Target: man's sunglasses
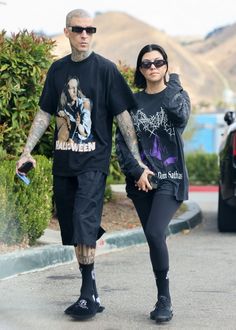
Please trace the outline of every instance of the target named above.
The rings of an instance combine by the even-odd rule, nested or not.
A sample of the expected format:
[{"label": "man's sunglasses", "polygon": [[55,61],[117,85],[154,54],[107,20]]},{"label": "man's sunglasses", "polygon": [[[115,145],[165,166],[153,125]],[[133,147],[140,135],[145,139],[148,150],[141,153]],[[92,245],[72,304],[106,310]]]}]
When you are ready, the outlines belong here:
[{"label": "man's sunglasses", "polygon": [[161,59],[159,60],[150,61],[146,60],[142,62],[141,63],[140,67],[146,69],[150,69],[152,65],[152,64],[157,68],[159,68],[168,63],[164,60]]},{"label": "man's sunglasses", "polygon": [[71,26],[69,27],[68,27],[71,31],[77,33],[81,34],[84,31],[86,31],[87,34],[92,34],[96,33],[96,27],[89,27],[75,26]]}]

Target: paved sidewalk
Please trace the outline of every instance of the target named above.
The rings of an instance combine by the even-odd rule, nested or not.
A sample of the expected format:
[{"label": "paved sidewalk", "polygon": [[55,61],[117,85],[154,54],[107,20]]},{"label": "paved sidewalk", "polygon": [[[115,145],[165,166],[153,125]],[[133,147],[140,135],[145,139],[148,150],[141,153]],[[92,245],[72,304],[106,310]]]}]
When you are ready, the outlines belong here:
[{"label": "paved sidewalk", "polygon": [[[61,243],[60,232],[48,229],[46,229],[44,235],[38,240],[39,246],[16,252],[0,255],[0,279],[1,279],[20,274],[25,272],[34,271],[68,262],[75,261],[74,248],[69,246],[62,246]],[[147,243],[142,229],[141,227],[136,229],[130,229],[122,231],[118,231],[111,233],[105,233],[97,244],[97,255],[134,245]],[[198,204],[190,200],[185,203],[188,205],[188,210],[178,218],[172,220],[168,228],[167,235],[172,235],[184,230],[189,230],[193,228],[202,221],[202,214]],[[112,185],[112,190],[118,192],[124,192],[124,185]]]}]

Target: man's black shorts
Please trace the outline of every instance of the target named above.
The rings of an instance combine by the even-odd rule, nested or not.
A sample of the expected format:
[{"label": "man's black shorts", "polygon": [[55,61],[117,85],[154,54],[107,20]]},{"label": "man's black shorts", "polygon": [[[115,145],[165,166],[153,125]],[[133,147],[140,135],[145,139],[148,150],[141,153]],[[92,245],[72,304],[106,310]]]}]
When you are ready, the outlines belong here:
[{"label": "man's black shorts", "polygon": [[99,171],[89,171],[80,174],[74,177],[66,177],[54,176],[54,200],[55,200],[57,216],[59,221],[61,232],[62,241],[63,245],[76,245],[80,244],[95,247],[101,221],[106,181],[106,175]]}]

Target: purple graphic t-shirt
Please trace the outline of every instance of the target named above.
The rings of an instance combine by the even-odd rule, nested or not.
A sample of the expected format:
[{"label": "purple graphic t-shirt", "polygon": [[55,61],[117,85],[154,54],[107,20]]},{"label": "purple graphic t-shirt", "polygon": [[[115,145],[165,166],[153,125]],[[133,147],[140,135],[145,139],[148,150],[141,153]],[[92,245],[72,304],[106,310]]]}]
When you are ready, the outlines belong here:
[{"label": "purple graphic t-shirt", "polygon": [[157,178],[160,183],[164,180],[178,185],[178,184],[183,178],[183,171],[181,162],[178,158],[179,153],[175,130],[174,126],[168,116],[168,111],[163,106],[163,100],[165,93],[165,89],[161,92],[156,94],[147,94],[143,91],[134,95],[138,104],[137,110],[131,112],[131,114],[134,124],[139,144],[140,152],[143,162],[155,173]]}]

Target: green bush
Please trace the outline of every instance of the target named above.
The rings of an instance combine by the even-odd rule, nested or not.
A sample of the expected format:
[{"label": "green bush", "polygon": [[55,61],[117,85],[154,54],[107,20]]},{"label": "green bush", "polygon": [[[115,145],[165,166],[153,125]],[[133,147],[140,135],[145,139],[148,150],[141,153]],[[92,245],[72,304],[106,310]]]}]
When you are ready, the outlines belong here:
[{"label": "green bush", "polygon": [[[46,73],[53,59],[51,51],[54,46],[54,42],[50,39],[24,31],[17,34],[12,34],[12,37],[7,37],[5,31],[0,32],[0,72],[1,74],[0,87],[0,145],[10,154],[18,154],[22,152],[22,148],[25,143],[33,119],[38,108],[38,103]],[[35,154],[39,151],[51,155],[53,122],[48,131],[44,136],[40,143],[39,147],[35,148]]]},{"label": "green bush", "polygon": [[135,86],[134,85],[134,75],[135,69],[132,68],[127,65],[124,64],[120,61],[118,65],[118,68],[120,72],[123,76],[129,86],[134,93],[139,91],[139,89]]},{"label": "green bush", "polygon": [[29,172],[28,176],[32,182],[27,186],[20,179],[15,176],[15,164],[16,160],[3,160],[0,164],[0,189],[2,198],[0,204],[1,208],[0,215],[0,240],[5,243],[8,244],[18,243],[23,241],[27,242],[31,245],[33,245],[47,227],[52,215],[52,186],[51,163],[45,156],[36,156],[37,166],[36,168]]},{"label": "green bush", "polygon": [[14,195],[12,187],[13,187],[13,176],[10,170],[2,164],[0,164],[0,197],[1,195],[0,202],[0,242],[7,244],[13,244],[20,243],[23,239],[23,234],[21,230],[20,224],[17,220],[15,205],[16,203],[16,195]]},{"label": "green bush", "polygon": [[218,159],[217,154],[207,153],[199,151],[198,152],[192,153],[187,154],[185,158],[186,158],[186,163],[188,171],[190,183],[193,184],[217,184],[218,182],[219,174]]}]

